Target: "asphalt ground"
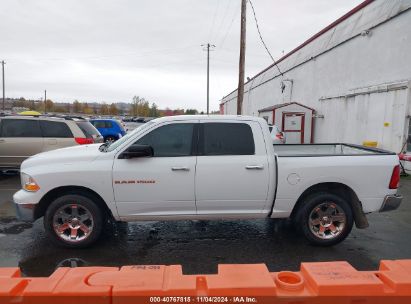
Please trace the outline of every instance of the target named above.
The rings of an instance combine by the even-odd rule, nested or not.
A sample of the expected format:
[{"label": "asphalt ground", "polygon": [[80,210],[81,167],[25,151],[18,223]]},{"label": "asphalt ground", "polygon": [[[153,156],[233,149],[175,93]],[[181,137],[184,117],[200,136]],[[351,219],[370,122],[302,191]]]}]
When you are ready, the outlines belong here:
[{"label": "asphalt ground", "polygon": [[254,220],[154,222],[139,222],[106,227],[105,232],[101,238],[93,247],[85,249],[68,249],[52,246],[45,236],[42,219],[37,220],[34,224],[20,223],[15,217],[15,212],[11,195],[20,188],[19,175],[0,175],[0,267],[20,267],[24,276],[48,276],[59,266],[77,267],[82,266],[104,266],[182,264],[184,274],[217,273],[217,264],[265,263],[270,271],[291,270],[298,270],[301,262],[324,261],[347,261],[359,270],[368,270],[377,269],[380,259],[411,259],[411,179],[402,179],[400,191],[404,196],[404,201],[398,210],[385,213],[376,213],[368,216],[370,227],[363,230],[354,228],[350,236],[343,242],[333,247],[323,248],[309,245],[293,228],[287,220]]}]

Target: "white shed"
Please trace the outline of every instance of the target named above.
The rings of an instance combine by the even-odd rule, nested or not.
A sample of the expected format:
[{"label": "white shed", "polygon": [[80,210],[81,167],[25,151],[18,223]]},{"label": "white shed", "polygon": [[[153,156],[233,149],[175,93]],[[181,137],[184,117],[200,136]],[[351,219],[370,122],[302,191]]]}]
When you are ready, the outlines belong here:
[{"label": "white shed", "polygon": [[[271,122],[273,118],[268,109],[296,101],[316,111],[312,125],[313,143],[332,142],[345,142],[361,144],[365,141],[378,141],[378,147],[398,152],[407,147],[411,112],[411,0],[367,0],[276,61],[283,74],[282,76],[274,65],[269,66],[246,82],[242,115],[267,116]],[[236,114],[237,89],[221,99],[220,111],[225,114]],[[308,135],[304,131],[304,142],[310,142]],[[411,140],[407,148],[411,152]],[[282,126],[276,117],[275,123]],[[294,126],[298,126],[298,117]]]},{"label": "white shed", "polygon": [[295,143],[303,144],[305,143],[313,143],[313,125],[315,110],[309,107],[296,102],[291,102],[276,105],[259,110],[259,116],[265,118],[269,124],[275,125],[285,134],[286,142],[290,144]]}]

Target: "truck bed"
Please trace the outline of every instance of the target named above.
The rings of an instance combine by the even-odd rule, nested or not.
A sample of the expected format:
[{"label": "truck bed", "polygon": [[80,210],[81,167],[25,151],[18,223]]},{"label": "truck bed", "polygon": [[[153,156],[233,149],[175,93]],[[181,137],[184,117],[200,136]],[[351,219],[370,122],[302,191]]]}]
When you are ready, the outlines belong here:
[{"label": "truck bed", "polygon": [[327,143],[325,144],[274,144],[274,150],[276,154],[280,157],[307,157],[314,156],[312,157],[325,156],[361,156],[368,155],[366,156],[375,155],[394,155],[396,153],[380,149],[362,146],[353,144],[337,143]]}]

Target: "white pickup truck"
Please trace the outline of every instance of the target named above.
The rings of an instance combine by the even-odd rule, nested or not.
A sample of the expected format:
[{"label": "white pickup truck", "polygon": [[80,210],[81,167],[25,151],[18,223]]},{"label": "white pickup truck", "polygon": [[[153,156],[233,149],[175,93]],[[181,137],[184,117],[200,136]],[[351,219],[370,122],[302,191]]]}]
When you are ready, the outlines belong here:
[{"label": "white pickup truck", "polygon": [[397,209],[403,197],[396,194],[399,182],[399,158],[393,153],[381,150],[346,144],[273,145],[267,124],[263,119],[255,117],[227,116],[175,116],[155,119],[139,127],[119,140],[111,144],[80,146],[61,149],[36,155],[24,161],[21,167],[22,190],[15,193],[14,199],[20,219],[33,221],[43,216],[45,229],[52,240],[69,247],[84,247],[96,241],[102,230],[103,223],[108,220],[123,221],[197,219],[291,218],[310,242],[319,245],[333,245],[345,239],[350,232],[354,222],[359,229],[367,227],[366,213]]}]

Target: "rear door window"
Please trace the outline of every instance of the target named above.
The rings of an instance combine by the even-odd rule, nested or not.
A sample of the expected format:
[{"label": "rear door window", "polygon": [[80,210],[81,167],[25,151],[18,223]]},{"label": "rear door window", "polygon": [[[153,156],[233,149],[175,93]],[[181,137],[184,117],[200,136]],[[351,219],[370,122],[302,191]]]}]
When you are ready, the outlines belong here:
[{"label": "rear door window", "polygon": [[64,122],[44,121],[40,121],[40,125],[43,137],[50,138],[71,138],[74,136],[73,135],[69,127]]},{"label": "rear door window", "polygon": [[112,122],[110,121],[105,121],[105,128],[109,128],[109,129],[113,127]]},{"label": "rear door window", "polygon": [[199,151],[199,155],[209,156],[222,155],[255,155],[255,147],[253,135],[251,127],[245,123],[203,123],[200,134]]},{"label": "rear door window", "polygon": [[6,137],[10,138],[17,137],[42,137],[42,136],[39,124],[37,120],[19,119],[6,119],[2,120],[0,137]]}]

